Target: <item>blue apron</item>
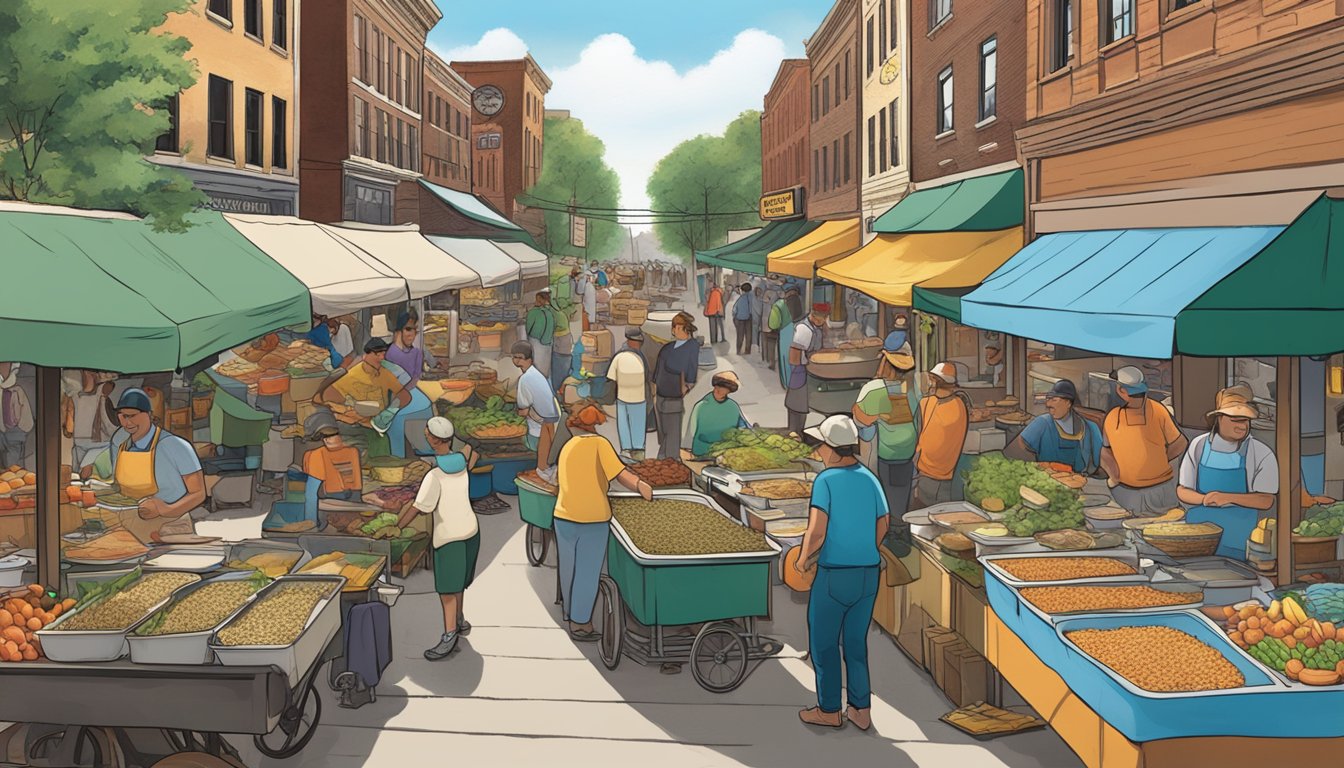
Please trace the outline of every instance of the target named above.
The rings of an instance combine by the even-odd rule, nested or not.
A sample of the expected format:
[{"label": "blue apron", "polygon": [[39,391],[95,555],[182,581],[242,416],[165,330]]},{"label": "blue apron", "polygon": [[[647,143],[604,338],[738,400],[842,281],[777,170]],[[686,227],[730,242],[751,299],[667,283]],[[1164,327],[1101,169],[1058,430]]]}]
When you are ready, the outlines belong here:
[{"label": "blue apron", "polygon": [[[1196,490],[1201,493],[1219,492],[1243,494],[1249,492],[1246,471],[1246,459],[1250,438],[1243,440],[1238,452],[1228,453],[1211,450],[1212,437],[1211,433],[1203,445],[1197,470]],[[1185,519],[1191,523],[1212,522],[1222,527],[1223,532],[1216,555],[1245,561],[1245,543],[1258,523],[1259,511],[1239,506],[1207,507],[1201,505],[1190,508]]]},{"label": "blue apron", "polygon": [[1081,430],[1077,440],[1064,435],[1062,429],[1054,418],[1047,414],[1040,418],[1050,419],[1041,439],[1036,460],[1042,462],[1054,462],[1071,466],[1075,472],[1086,472],[1089,468],[1090,451],[1084,454],[1084,447],[1088,440],[1087,424],[1083,422],[1083,417],[1074,413],[1075,424]]}]

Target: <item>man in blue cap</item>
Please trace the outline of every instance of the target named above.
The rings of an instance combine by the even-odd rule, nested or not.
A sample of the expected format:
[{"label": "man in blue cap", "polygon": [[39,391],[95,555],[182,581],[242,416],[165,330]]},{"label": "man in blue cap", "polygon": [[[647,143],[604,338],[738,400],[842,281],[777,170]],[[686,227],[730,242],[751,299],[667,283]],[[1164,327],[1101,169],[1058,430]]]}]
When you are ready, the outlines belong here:
[{"label": "man in blue cap", "polygon": [[1058,463],[1070,466],[1074,472],[1090,475],[1096,472],[1100,467],[1103,438],[1099,427],[1076,412],[1078,394],[1075,384],[1067,379],[1059,379],[1046,395],[1045,404],[1047,412],[1035,418],[1008,447],[1006,454],[1010,457],[1029,461]]},{"label": "man in blue cap", "polygon": [[163,535],[195,533],[191,513],[204,503],[206,496],[203,470],[193,447],[186,440],[155,425],[151,417],[152,406],[148,396],[142,389],[132,388],[122,394],[115,408],[121,428],[112,437],[110,448],[113,476],[122,495],[138,500],[138,510],[119,513],[122,525],[143,542],[162,541]]}]

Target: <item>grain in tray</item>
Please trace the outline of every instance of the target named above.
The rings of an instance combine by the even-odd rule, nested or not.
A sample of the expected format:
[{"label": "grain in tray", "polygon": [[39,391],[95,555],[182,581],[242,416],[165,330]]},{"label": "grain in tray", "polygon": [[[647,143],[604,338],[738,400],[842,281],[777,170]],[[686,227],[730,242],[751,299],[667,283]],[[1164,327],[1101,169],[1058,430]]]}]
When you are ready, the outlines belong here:
[{"label": "grain in tray", "polygon": [[1111,669],[1140,689],[1155,692],[1193,692],[1239,688],[1245,685],[1245,677],[1222,653],[1187,633],[1167,627],[1151,626],[1136,626],[1104,630],[1088,629],[1066,632],[1064,636],[1085,653]]},{"label": "grain in tray", "polygon": [[1120,560],[1104,557],[1026,557],[1000,559],[993,561],[995,565],[1014,578],[1025,582],[1050,581],[1064,581],[1076,579],[1134,575],[1138,572],[1133,566]]},{"label": "grain in tray", "polygon": [[332,583],[284,583],[265,595],[217,634],[220,646],[287,646],[295,642],[303,632],[308,620],[317,604],[331,592]]},{"label": "grain in tray", "polygon": [[154,636],[201,632],[214,628],[240,608],[259,588],[260,583],[254,580],[217,582],[204,585],[169,606],[139,634]]},{"label": "grain in tray", "polygon": [[1203,592],[1182,592],[1166,591],[1143,585],[1105,586],[1078,585],[1072,586],[1025,587],[1020,590],[1021,597],[1047,614],[1057,614],[1087,611],[1125,610],[1193,604],[1202,600]]},{"label": "grain in tray", "polygon": [[637,498],[618,498],[612,500],[612,513],[638,549],[650,555],[692,556],[770,551],[770,546],[762,533],[740,525],[709,507],[692,501],[665,498],[648,501]]},{"label": "grain in tray", "polygon": [[149,610],[160,603],[181,587],[199,581],[199,575],[179,572],[159,572],[145,575],[129,587],[80,610],[52,629],[62,631],[113,631],[127,629],[144,617]]}]

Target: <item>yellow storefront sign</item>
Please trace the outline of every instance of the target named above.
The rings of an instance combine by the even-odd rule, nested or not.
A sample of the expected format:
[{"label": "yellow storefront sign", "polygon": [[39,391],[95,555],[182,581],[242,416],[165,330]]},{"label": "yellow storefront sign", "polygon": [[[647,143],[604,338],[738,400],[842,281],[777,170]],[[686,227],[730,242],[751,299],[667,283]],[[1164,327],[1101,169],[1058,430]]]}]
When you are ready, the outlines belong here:
[{"label": "yellow storefront sign", "polygon": [[791,189],[775,192],[762,196],[759,203],[759,217],[764,220],[783,220],[797,218],[803,215],[802,199],[803,191],[801,187],[796,187]]}]

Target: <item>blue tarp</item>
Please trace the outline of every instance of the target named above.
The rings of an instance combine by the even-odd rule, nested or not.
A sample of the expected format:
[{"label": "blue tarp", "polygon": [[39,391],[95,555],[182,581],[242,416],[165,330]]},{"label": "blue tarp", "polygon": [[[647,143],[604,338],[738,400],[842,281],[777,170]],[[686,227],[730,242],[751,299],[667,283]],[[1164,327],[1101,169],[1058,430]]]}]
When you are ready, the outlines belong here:
[{"label": "blue tarp", "polygon": [[1152,359],[1172,358],[1176,315],[1212,287],[1255,256],[1284,230],[1280,225],[1239,227],[1112,230],[1047,234],[1030,243],[960,301],[963,324],[1090,351]]}]

